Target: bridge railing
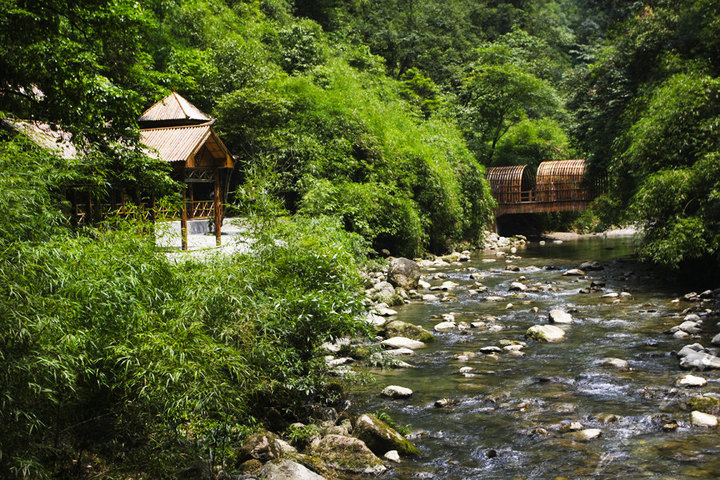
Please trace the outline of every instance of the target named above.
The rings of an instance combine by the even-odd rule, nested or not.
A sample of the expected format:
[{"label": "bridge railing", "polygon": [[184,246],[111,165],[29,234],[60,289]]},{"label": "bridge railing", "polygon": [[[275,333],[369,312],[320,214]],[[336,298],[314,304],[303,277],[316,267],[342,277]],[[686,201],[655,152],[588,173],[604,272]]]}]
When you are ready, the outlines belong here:
[{"label": "bridge railing", "polygon": [[555,186],[552,188],[548,188],[528,190],[493,191],[492,193],[498,204],[538,203],[553,202],[591,201],[595,196],[593,189],[574,187],[559,187]]}]

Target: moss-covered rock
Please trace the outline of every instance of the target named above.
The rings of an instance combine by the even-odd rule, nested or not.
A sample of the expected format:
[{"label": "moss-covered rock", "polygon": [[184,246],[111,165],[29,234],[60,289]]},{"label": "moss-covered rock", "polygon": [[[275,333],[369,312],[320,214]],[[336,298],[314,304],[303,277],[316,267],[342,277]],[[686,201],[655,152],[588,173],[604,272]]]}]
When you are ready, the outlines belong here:
[{"label": "moss-covered rock", "polygon": [[381,461],[367,446],[362,440],[353,437],[330,434],[312,443],[309,449],[309,453],[314,456],[318,457],[324,462],[331,467],[341,471],[356,473],[367,473],[371,474],[382,473],[385,469]]},{"label": "moss-covered rock", "polygon": [[247,438],[239,450],[238,455],[238,462],[244,462],[251,459],[258,460],[262,462],[266,462],[278,458],[282,457],[282,451],[277,442],[278,436],[270,432],[260,432]]},{"label": "moss-covered rock", "polygon": [[687,409],[690,410],[698,411],[715,415],[720,415],[720,398],[708,395],[701,395],[690,398],[687,402]]},{"label": "moss-covered rock", "polygon": [[427,343],[433,341],[435,338],[432,333],[420,326],[398,320],[394,320],[386,324],[383,333],[386,338],[397,337],[404,337]]},{"label": "moss-covered rock", "polygon": [[354,435],[365,442],[365,443],[372,451],[378,455],[382,455],[388,451],[392,450],[396,450],[402,455],[418,455],[419,451],[412,443],[383,421],[372,415],[364,414],[359,417],[355,423]]}]

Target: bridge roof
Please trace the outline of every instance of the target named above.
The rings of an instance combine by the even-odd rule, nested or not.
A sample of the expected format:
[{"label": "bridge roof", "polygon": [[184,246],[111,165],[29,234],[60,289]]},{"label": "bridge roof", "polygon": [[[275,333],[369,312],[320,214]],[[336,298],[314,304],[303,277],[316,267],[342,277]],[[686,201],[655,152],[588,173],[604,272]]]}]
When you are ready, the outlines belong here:
[{"label": "bridge roof", "polygon": [[539,165],[537,175],[537,181],[538,185],[545,183],[557,181],[578,183],[582,181],[587,169],[586,164],[584,159],[552,161],[543,162]]},{"label": "bridge roof", "polygon": [[519,190],[530,189],[534,187],[534,180],[532,172],[526,165],[517,165],[515,166],[510,166],[492,167],[487,169],[486,177],[491,186],[491,190],[496,190],[512,188]]}]

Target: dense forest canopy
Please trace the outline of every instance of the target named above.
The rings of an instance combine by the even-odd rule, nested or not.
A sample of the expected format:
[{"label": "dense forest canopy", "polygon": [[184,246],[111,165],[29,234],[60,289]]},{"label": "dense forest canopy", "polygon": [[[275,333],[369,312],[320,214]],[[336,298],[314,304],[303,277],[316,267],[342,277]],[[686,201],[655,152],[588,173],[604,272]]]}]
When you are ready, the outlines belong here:
[{"label": "dense forest canopy", "polygon": [[[720,259],[720,0],[631,1],[551,0],[478,1],[464,0],[145,0],[0,0],[0,135],[0,283],[0,403],[0,476],[70,475],[68,459],[86,450],[103,459],[114,474],[141,464],[154,479],[169,475],[167,467],[215,450],[221,430],[226,439],[267,420],[252,408],[260,400],[276,406],[277,417],[299,415],[309,398],[324,390],[324,372],[314,356],[318,343],[360,329],[355,322],[358,261],[369,249],[411,256],[479,242],[492,217],[493,202],[484,177],[485,167],[587,157],[594,177],[607,178],[608,190],[576,223],[590,229],[635,222],[645,231],[641,253],[649,260],[675,268],[702,264],[716,268]],[[65,216],[67,188],[85,189],[101,196],[112,190],[178,195],[164,163],[147,156],[139,145],[138,114],[174,89],[217,120],[216,128],[237,159],[240,176],[232,207],[238,215],[294,217],[294,221],[267,230],[288,243],[260,242],[260,255],[204,265],[210,273],[200,276],[197,263],[172,264],[141,234],[148,226],[130,225],[115,231],[70,228]],[[28,142],[7,125],[18,119],[43,122],[71,134],[80,154],[67,160]],[[223,285],[213,294],[231,300],[222,308],[201,294],[213,285]]]}]

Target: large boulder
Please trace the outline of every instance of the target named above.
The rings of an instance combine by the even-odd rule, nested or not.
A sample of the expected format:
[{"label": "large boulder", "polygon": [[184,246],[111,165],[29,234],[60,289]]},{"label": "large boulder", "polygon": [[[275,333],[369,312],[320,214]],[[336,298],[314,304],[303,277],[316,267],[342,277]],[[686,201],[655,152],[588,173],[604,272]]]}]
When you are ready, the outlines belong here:
[{"label": "large boulder", "polygon": [[550,323],[561,324],[572,324],[573,320],[572,315],[562,310],[558,309],[552,309],[549,313],[549,319]]},{"label": "large boulder", "polygon": [[362,440],[352,437],[332,434],[324,437],[313,442],[310,447],[310,451],[311,455],[318,457],[329,466],[338,470],[355,473],[376,474],[384,472],[386,469],[383,465],[381,460],[372,452]]},{"label": "large boulder", "polygon": [[396,287],[400,287],[406,290],[409,290],[417,288],[420,277],[420,267],[417,262],[406,258],[391,258],[387,278],[390,283]]},{"label": "large boulder", "polygon": [[400,399],[409,398],[414,392],[410,389],[405,387],[394,385],[389,385],[380,393],[384,396],[395,399]]},{"label": "large boulder", "polygon": [[684,346],[677,354],[680,359],[680,367],[687,370],[696,369],[701,371],[708,369],[720,369],[720,358],[707,352],[701,344],[696,343],[694,344]]},{"label": "large boulder", "polygon": [[558,342],[563,340],[565,336],[565,332],[560,328],[553,325],[536,325],[529,328],[525,334],[527,338],[538,341],[551,342]]},{"label": "large boulder", "polygon": [[391,450],[396,450],[402,455],[418,455],[419,452],[415,446],[403,436],[384,422],[373,415],[365,414],[357,418],[353,432],[355,436],[364,441],[371,450],[378,455],[382,455]]},{"label": "large boulder", "polygon": [[267,480],[326,480],[325,478],[310,470],[300,464],[290,460],[281,460],[266,463],[262,468],[259,473],[260,478]]},{"label": "large boulder", "polygon": [[238,459],[242,462],[252,459],[258,460],[262,462],[266,462],[281,457],[283,453],[281,447],[278,442],[279,438],[274,434],[270,432],[262,432],[250,436],[245,440],[238,453]]},{"label": "large boulder", "polygon": [[384,334],[386,338],[399,337],[404,337],[427,343],[435,339],[434,335],[423,327],[409,323],[397,320],[395,320],[388,323],[385,327]]},{"label": "large boulder", "polygon": [[383,346],[391,348],[407,348],[413,350],[423,348],[427,345],[423,342],[405,337],[392,337],[380,342]]}]

